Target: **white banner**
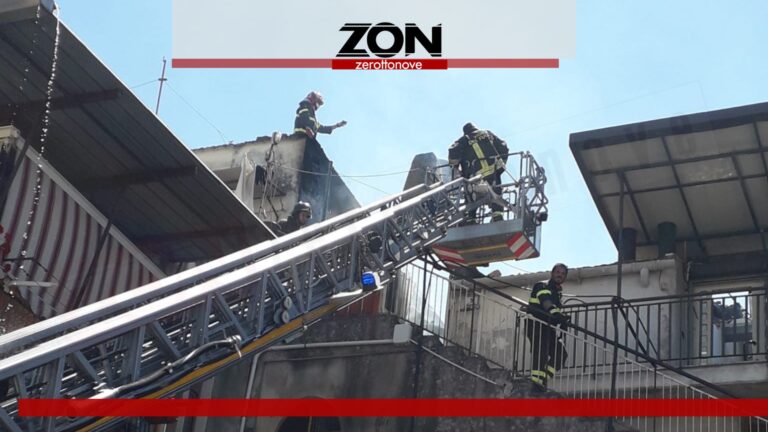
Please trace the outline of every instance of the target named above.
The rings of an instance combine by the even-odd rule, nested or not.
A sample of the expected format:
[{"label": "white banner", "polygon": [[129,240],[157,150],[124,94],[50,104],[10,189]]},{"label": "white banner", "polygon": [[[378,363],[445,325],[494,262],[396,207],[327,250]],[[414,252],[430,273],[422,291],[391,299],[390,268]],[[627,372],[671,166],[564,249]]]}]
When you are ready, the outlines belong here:
[{"label": "white banner", "polygon": [[556,59],[569,58],[575,56],[575,30],[576,0],[544,0],[534,1],[512,0],[391,0],[386,1],[344,0],[297,0],[275,1],[241,0],[173,0],[173,51],[174,65],[179,67],[179,60],[252,59],[322,59],[355,58],[432,59]]}]

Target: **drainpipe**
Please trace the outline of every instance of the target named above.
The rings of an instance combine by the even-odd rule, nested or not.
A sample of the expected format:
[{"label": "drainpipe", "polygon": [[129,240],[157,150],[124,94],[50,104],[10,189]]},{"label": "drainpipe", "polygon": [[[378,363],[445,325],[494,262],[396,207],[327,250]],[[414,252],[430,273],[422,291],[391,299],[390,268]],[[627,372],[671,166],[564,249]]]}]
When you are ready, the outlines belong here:
[{"label": "drainpipe", "polygon": [[[620,182],[619,215],[618,253],[617,274],[617,285],[616,295],[612,300],[611,310],[612,314],[614,331],[612,365],[611,376],[610,399],[614,399],[616,395],[617,366],[618,356],[619,335],[618,324],[618,313],[621,306],[622,292],[622,267],[624,259],[624,205],[625,185],[623,172],[619,174]],[[614,416],[608,418],[606,431],[614,431]]]}]

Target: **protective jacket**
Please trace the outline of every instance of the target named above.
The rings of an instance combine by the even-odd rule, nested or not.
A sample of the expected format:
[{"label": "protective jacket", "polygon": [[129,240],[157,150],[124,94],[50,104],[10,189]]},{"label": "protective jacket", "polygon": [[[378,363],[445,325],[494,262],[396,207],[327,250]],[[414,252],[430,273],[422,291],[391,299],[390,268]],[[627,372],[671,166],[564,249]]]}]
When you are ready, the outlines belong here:
[{"label": "protective jacket", "polygon": [[293,215],[289,215],[286,219],[282,219],[277,223],[281,232],[284,234],[288,234],[297,230],[301,228],[296,217]]},{"label": "protective jacket", "polygon": [[494,174],[499,170],[503,170],[508,157],[508,148],[505,142],[490,131],[486,130],[475,130],[475,131],[461,137],[449,148],[449,163],[452,165],[460,165],[463,177],[468,178],[480,173],[484,178]]},{"label": "protective jacket", "polygon": [[[550,322],[557,322],[562,320],[563,315],[561,309],[562,305],[561,303],[562,291],[552,279],[547,282],[538,282],[533,287],[529,301],[528,312],[537,318]],[[549,308],[545,310],[544,305],[546,301],[550,302]]]},{"label": "protective jacket", "polygon": [[318,133],[331,134],[334,129],[332,126],[321,125],[316,118],[314,105],[309,100],[305,99],[301,101],[297,110],[294,125],[294,132],[302,133],[306,133],[306,129],[310,129],[315,135]]}]

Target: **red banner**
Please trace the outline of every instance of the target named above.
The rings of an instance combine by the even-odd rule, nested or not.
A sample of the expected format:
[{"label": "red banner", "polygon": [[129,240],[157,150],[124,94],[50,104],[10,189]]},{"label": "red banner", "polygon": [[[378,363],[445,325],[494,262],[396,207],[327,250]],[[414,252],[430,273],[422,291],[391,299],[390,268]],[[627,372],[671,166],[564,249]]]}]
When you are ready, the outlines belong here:
[{"label": "red banner", "polygon": [[22,416],[41,417],[50,416],[85,417],[178,417],[301,416],[378,417],[520,417],[543,416],[566,417],[582,416],[599,417],[617,416],[640,417],[707,417],[768,416],[768,399],[741,399],[737,400],[719,399],[611,399],[368,399],[162,399],[158,400],[140,399],[75,400],[70,399],[20,399],[18,413]]}]

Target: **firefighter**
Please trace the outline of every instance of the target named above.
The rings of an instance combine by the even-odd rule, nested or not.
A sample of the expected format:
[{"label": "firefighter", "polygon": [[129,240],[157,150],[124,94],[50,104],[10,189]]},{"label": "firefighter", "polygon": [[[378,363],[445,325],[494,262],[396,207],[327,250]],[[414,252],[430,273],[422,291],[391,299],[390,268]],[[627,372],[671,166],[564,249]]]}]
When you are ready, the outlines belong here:
[{"label": "firefighter", "polygon": [[532,379],[538,390],[546,390],[547,380],[554,377],[556,372],[561,369],[568,355],[562,341],[558,336],[558,332],[552,326],[559,325],[562,330],[566,330],[570,319],[567,315],[563,314],[561,310],[562,285],[567,276],[568,270],[566,264],[558,263],[552,269],[550,278],[548,282],[538,282],[533,286],[527,312],[545,323],[534,320],[527,320],[526,334],[532,348]]},{"label": "firefighter", "polygon": [[280,231],[280,235],[288,234],[292,232],[296,231],[306,225],[309,220],[312,216],[311,209],[311,205],[306,202],[300,201],[295,204],[290,215],[285,219],[280,220],[277,224]]},{"label": "firefighter", "polygon": [[313,90],[300,102],[296,112],[294,127],[294,133],[299,133],[315,140],[317,133],[331,134],[337,128],[345,126],[347,122],[343,120],[333,125],[329,126],[322,125],[317,121],[315,113],[324,102],[321,94]]},{"label": "firefighter", "polygon": [[[449,163],[455,171],[459,171],[464,178],[470,178],[478,174],[482,175],[484,180],[492,186],[494,193],[501,195],[501,178],[508,156],[508,148],[505,142],[490,131],[478,129],[471,121],[463,126],[463,136],[453,143],[449,149]],[[497,204],[491,204],[492,218],[494,222],[503,220],[503,207]],[[469,212],[469,223],[476,222],[476,208]]]}]

